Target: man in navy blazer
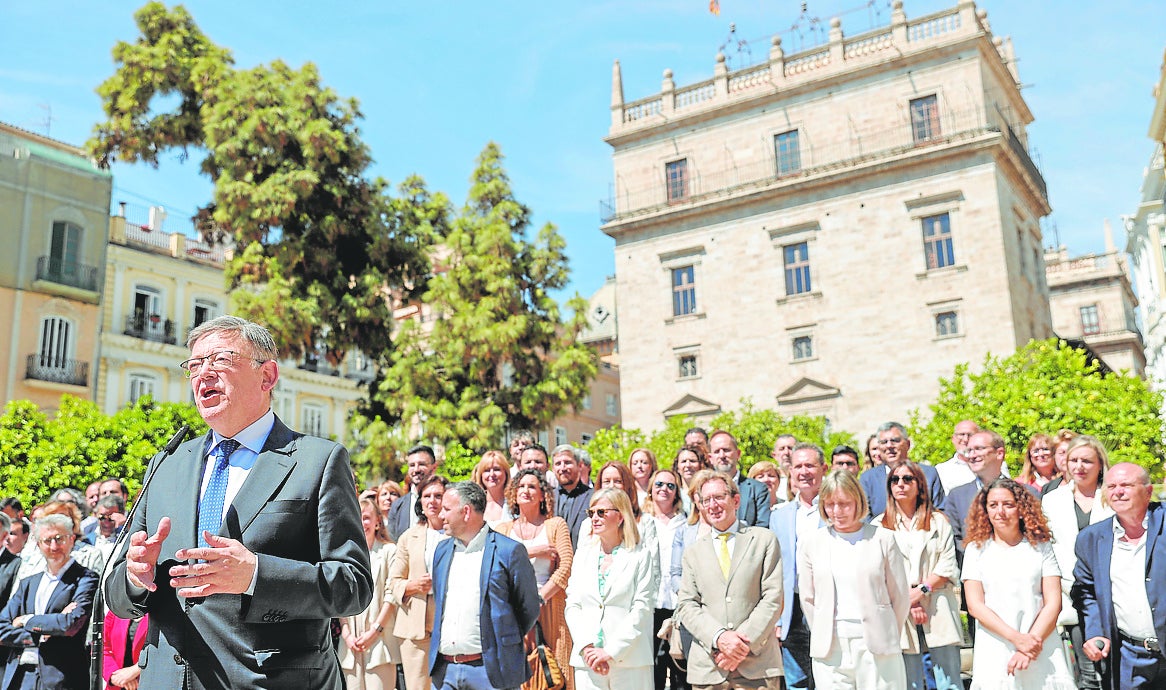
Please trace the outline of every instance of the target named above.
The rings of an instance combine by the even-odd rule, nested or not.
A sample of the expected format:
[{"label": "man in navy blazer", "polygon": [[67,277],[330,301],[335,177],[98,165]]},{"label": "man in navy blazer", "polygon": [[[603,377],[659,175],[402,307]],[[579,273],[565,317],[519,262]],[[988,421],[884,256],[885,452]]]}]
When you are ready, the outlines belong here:
[{"label": "man in navy blazer", "polygon": [[179,365],[188,373],[197,408],[211,432],[179,446],[172,456],[154,460],[152,482],[139,498],[126,551],[116,556],[104,585],[110,610],[123,619],[150,615],[149,640],[139,659],[141,688],[340,690],[345,685],[330,635],[330,620],[363,612],[372,599],[373,579],[347,449],[331,440],[294,433],[275,416],[270,401],[279,376],[275,343],[264,327],[233,316],[222,316],[199,325],[187,336],[192,358]]},{"label": "man in navy blazer", "polygon": [[[0,643],[9,648],[8,659],[4,672],[3,687],[7,689],[34,688],[88,688],[89,667],[83,632],[89,619],[98,582],[97,574],[74,561],[70,555],[75,541],[72,518],[62,515],[49,515],[37,521],[38,546],[45,557],[45,570],[22,580],[17,590],[0,613]],[[58,579],[42,611],[37,605],[38,591],[44,578]]]},{"label": "man in navy blazer", "polygon": [[757,480],[744,477],[739,468],[740,450],[734,437],[728,431],[718,430],[713,432],[709,440],[710,451],[709,460],[714,470],[729,477],[737,484],[740,495],[740,504],[738,510],[738,519],[750,526],[768,527],[770,516],[770,500],[768,488]]},{"label": "man in navy blazer", "polygon": [[797,552],[800,540],[824,525],[818,510],[818,496],[826,470],[824,453],[820,447],[810,443],[797,443],[791,455],[790,472],[790,484],[794,492],[793,500],[779,505],[771,513],[770,528],[777,536],[782,556],[784,606],[777,623],[778,633],[781,640],[786,687],[792,689],[814,688],[811,672],[810,631],[801,607],[797,584]]},{"label": "man in navy blazer", "polygon": [[525,548],[519,543],[490,529],[484,521],[486,494],[475,482],[465,481],[448,486],[442,501],[442,513],[446,532],[450,537],[437,546],[433,561],[434,618],[430,647],[430,673],[435,690],[469,689],[476,690],[519,688],[531,675],[523,645],[524,636],[534,625],[539,615],[540,605],[537,582]]},{"label": "man in navy blazer", "polygon": [[[860,483],[868,499],[870,510],[867,521],[885,511],[887,498],[886,479],[891,464],[900,461],[909,461],[908,453],[912,444],[905,429],[900,423],[891,421],[883,424],[878,429],[878,441],[885,464],[867,469],[859,477]],[[916,463],[923,473],[928,485],[929,494],[936,509],[942,510],[945,502],[945,492],[934,467],[926,464]]]},{"label": "man in navy blazer", "polygon": [[1106,501],[1116,514],[1111,518],[1088,526],[1078,534],[1075,550],[1077,560],[1071,596],[1084,628],[1084,652],[1095,663],[1109,657],[1110,664],[1101,664],[1103,688],[1166,688],[1166,659],[1161,650],[1166,638],[1166,539],[1162,536],[1165,511],[1159,503],[1151,503],[1153,488],[1146,470],[1131,463],[1118,463],[1105,473],[1104,486]]}]

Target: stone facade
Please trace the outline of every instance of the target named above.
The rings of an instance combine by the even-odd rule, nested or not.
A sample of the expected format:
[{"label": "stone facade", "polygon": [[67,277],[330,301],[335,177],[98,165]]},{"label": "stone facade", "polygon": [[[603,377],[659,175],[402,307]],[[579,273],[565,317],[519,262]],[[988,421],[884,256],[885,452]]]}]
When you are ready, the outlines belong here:
[{"label": "stone facade", "polygon": [[[105,279],[100,363],[97,382],[97,399],[104,412],[111,413],[146,394],[161,402],[192,401],[191,385],[177,365],[190,354],[184,343],[193,326],[229,312],[229,300],[225,285],[224,263],[231,253],[221,245],[212,246],[181,234],[164,232],[164,212],[155,206],[139,218],[127,218],[124,207],[121,215],[109,218],[109,241]],[[357,354],[350,354],[339,367],[332,367],[321,358],[308,357],[303,361],[282,360],[272,408],[287,424],[298,431],[345,440],[348,416],[365,392],[361,386],[372,379],[372,365]]]},{"label": "stone facade", "polygon": [[0,122],[0,224],[5,250],[0,256],[0,322],[7,324],[8,335],[0,338],[0,384],[6,400],[27,399],[47,410],[55,410],[63,393],[93,399],[95,391],[94,363],[98,356],[101,292],[105,260],[105,227],[113,180],[81,149]]},{"label": "stone facade", "polygon": [[666,70],[661,94],[625,104],[619,62],[613,70],[612,125],[605,141],[612,146],[615,182],[602,230],[615,239],[623,425],[651,430],[678,413],[704,418],[738,406],[743,398],[782,412],[825,415],[833,426],[861,434],[933,401],[939,380],[961,362],[981,362],[986,353],[1008,354],[1031,339],[1052,336],[1039,221],[1050,212],[1044,180],[1027,152],[1026,126],[1034,119],[1021,95],[1010,42],[992,35],[985,13],[966,0],[952,10],[909,21],[896,0],[891,26],[847,39],[835,18],[827,45],[786,56],[775,37],[767,63],[730,73],[718,55],[712,80],[678,88]]},{"label": "stone facade", "polygon": [[1045,253],[1046,272],[1054,331],[1062,338],[1083,340],[1111,370],[1142,378],[1146,372],[1146,357],[1135,313],[1138,302],[1133,290],[1126,256],[1113,246],[1112,233],[1107,222],[1105,230],[1107,250],[1103,253],[1070,258],[1064,246]]}]

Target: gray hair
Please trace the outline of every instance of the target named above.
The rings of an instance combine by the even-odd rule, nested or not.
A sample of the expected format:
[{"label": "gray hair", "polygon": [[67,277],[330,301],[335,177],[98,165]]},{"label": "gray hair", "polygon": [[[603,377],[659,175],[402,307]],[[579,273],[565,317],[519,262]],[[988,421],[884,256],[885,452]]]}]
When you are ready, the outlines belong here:
[{"label": "gray hair", "polygon": [[877,428],[876,433],[880,433],[888,431],[897,431],[905,438],[909,438],[909,435],[904,426],[900,423],[893,421],[889,421],[882,424]]},{"label": "gray hair", "polygon": [[249,343],[254,350],[255,358],[263,360],[278,360],[278,350],[274,340],[269,331],[263,326],[232,315],[225,315],[207,321],[194,328],[189,332],[186,344],[188,349],[192,349],[199,340],[208,335],[215,334],[224,334],[241,337]]},{"label": "gray hair", "polygon": [[0,512],[0,533],[3,533],[5,535],[10,532],[11,528],[12,522],[8,515],[4,513]]},{"label": "gray hair", "polygon": [[449,485],[446,490],[448,492],[452,491],[458,495],[460,504],[463,506],[469,505],[476,514],[484,514],[487,498],[484,489],[476,483],[472,481],[463,481]]},{"label": "gray hair", "polygon": [[38,543],[41,529],[48,527],[53,527],[61,529],[67,534],[73,536],[74,534],[74,524],[72,518],[66,515],[60,514],[51,514],[37,519],[35,525]]},{"label": "gray hair", "polygon": [[[77,489],[72,487],[62,487],[53,493],[53,500],[64,500],[72,503],[78,507],[83,517],[88,515],[89,511],[89,507],[84,494]],[[64,493],[69,498],[58,498]]]},{"label": "gray hair", "polygon": [[573,461],[577,463],[580,462],[580,455],[578,450],[573,446],[569,444],[559,444],[561,445],[555,446],[551,454],[552,458],[562,454],[570,454]]},{"label": "gray hair", "polygon": [[578,462],[589,470],[592,465],[592,460],[590,454],[586,450],[580,449],[578,452]]}]

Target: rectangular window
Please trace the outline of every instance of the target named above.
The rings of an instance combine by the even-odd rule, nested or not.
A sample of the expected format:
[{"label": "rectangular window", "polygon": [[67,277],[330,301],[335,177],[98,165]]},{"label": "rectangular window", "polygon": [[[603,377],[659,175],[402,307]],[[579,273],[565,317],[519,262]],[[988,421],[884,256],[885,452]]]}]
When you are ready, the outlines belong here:
[{"label": "rectangular window", "polygon": [[932,95],[910,100],[910,112],[913,140],[916,143],[926,142],[937,138],[941,135],[937,96]]},{"label": "rectangular window", "polygon": [[307,434],[315,436],[323,436],[325,432],[324,418],[325,414],[324,410],[318,406],[309,404],[305,404],[303,408],[303,418],[302,431]]},{"label": "rectangular window", "polygon": [[793,130],[775,136],[775,155],[777,166],[777,173],[779,177],[800,172],[801,168],[799,140],[799,130]]},{"label": "rectangular window", "polygon": [[590,394],[586,394],[581,400],[580,405],[581,410],[590,410],[592,407],[592,400]]},{"label": "rectangular window", "polygon": [[59,317],[47,317],[42,320],[37,362],[39,366],[44,368],[63,369],[69,366],[69,362],[73,352],[73,345],[71,339],[71,322]]},{"label": "rectangular window", "polygon": [[81,230],[79,226],[70,223],[57,221],[53,223],[50,250],[50,271],[55,275],[73,275],[77,274],[80,257]]},{"label": "rectangular window", "polygon": [[565,428],[560,426],[554,426],[555,446],[562,445],[567,443],[567,432]]},{"label": "rectangular window", "polygon": [[152,398],[155,394],[155,378],[141,375],[131,375],[129,381],[129,399],[130,403],[136,403],[141,396],[150,395]]},{"label": "rectangular window", "polygon": [[216,317],[218,312],[218,307],[217,303],[202,299],[195,299],[193,326],[196,327]]},{"label": "rectangular window", "polygon": [[1095,304],[1081,307],[1080,308],[1080,313],[1083,335],[1095,335],[1101,332],[1098,306]]},{"label": "rectangular window", "polygon": [[958,314],[954,311],[946,311],[935,314],[936,332],[936,337],[944,337],[958,335],[959,331]]},{"label": "rectangular window", "polygon": [[688,186],[687,163],[686,158],[666,163],[666,178],[667,200],[673,202],[685,199],[689,194]]},{"label": "rectangular window", "polygon": [[679,358],[679,370],[678,374],[680,379],[690,378],[694,378],[698,376],[697,358],[696,355],[684,355]]},{"label": "rectangular window", "polygon": [[954,265],[954,254],[949,214],[945,213],[939,215],[922,218],[922,229],[927,269],[930,270],[942,268]]},{"label": "rectangular window", "polygon": [[580,441],[581,445],[585,445],[591,441],[593,437],[592,434],[584,433],[580,435]]},{"label": "rectangular window", "polygon": [[794,337],[792,342],[793,352],[793,361],[810,359],[814,357],[813,348],[812,337],[808,335]]},{"label": "rectangular window", "polygon": [[808,254],[808,243],[803,242],[799,244],[784,246],[784,262],[786,293],[789,296],[811,292],[811,278]]},{"label": "rectangular window", "polygon": [[605,410],[607,415],[613,417],[618,416],[618,401],[615,395],[610,393],[606,395],[605,404]]},{"label": "rectangular window", "polygon": [[673,311],[673,316],[682,316],[696,313],[695,278],[694,266],[691,265],[672,269]]}]

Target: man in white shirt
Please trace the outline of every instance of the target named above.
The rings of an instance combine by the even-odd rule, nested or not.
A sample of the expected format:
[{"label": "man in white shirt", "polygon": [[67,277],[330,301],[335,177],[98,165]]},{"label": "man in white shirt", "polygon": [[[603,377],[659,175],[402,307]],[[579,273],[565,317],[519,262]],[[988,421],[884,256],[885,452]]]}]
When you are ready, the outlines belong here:
[{"label": "man in white shirt", "polygon": [[1075,550],[1077,559],[1071,596],[1085,631],[1084,653],[1095,662],[1108,658],[1111,662],[1102,666],[1102,686],[1111,690],[1122,688],[1166,688],[1166,660],[1161,649],[1166,637],[1166,541],[1162,535],[1164,510],[1159,503],[1151,503],[1153,488],[1146,470],[1131,463],[1119,463],[1106,472],[1104,478],[1105,498],[1116,514],[1109,519],[1090,525],[1079,533]]},{"label": "man in white shirt", "polygon": [[484,490],[474,482],[460,482],[447,488],[442,501],[442,516],[447,534],[451,537],[438,545],[433,562],[434,613],[429,662],[433,687],[438,690],[499,690],[519,687],[531,676],[523,646],[524,637],[537,621],[541,603],[534,571],[523,545],[489,529],[484,520],[486,497]]},{"label": "man in white shirt", "polygon": [[952,442],[955,448],[954,456],[950,459],[935,466],[945,493],[950,493],[954,488],[975,480],[975,474],[968,465],[966,459],[968,446],[972,436],[981,430],[973,420],[963,420],[955,425],[952,437]]}]

